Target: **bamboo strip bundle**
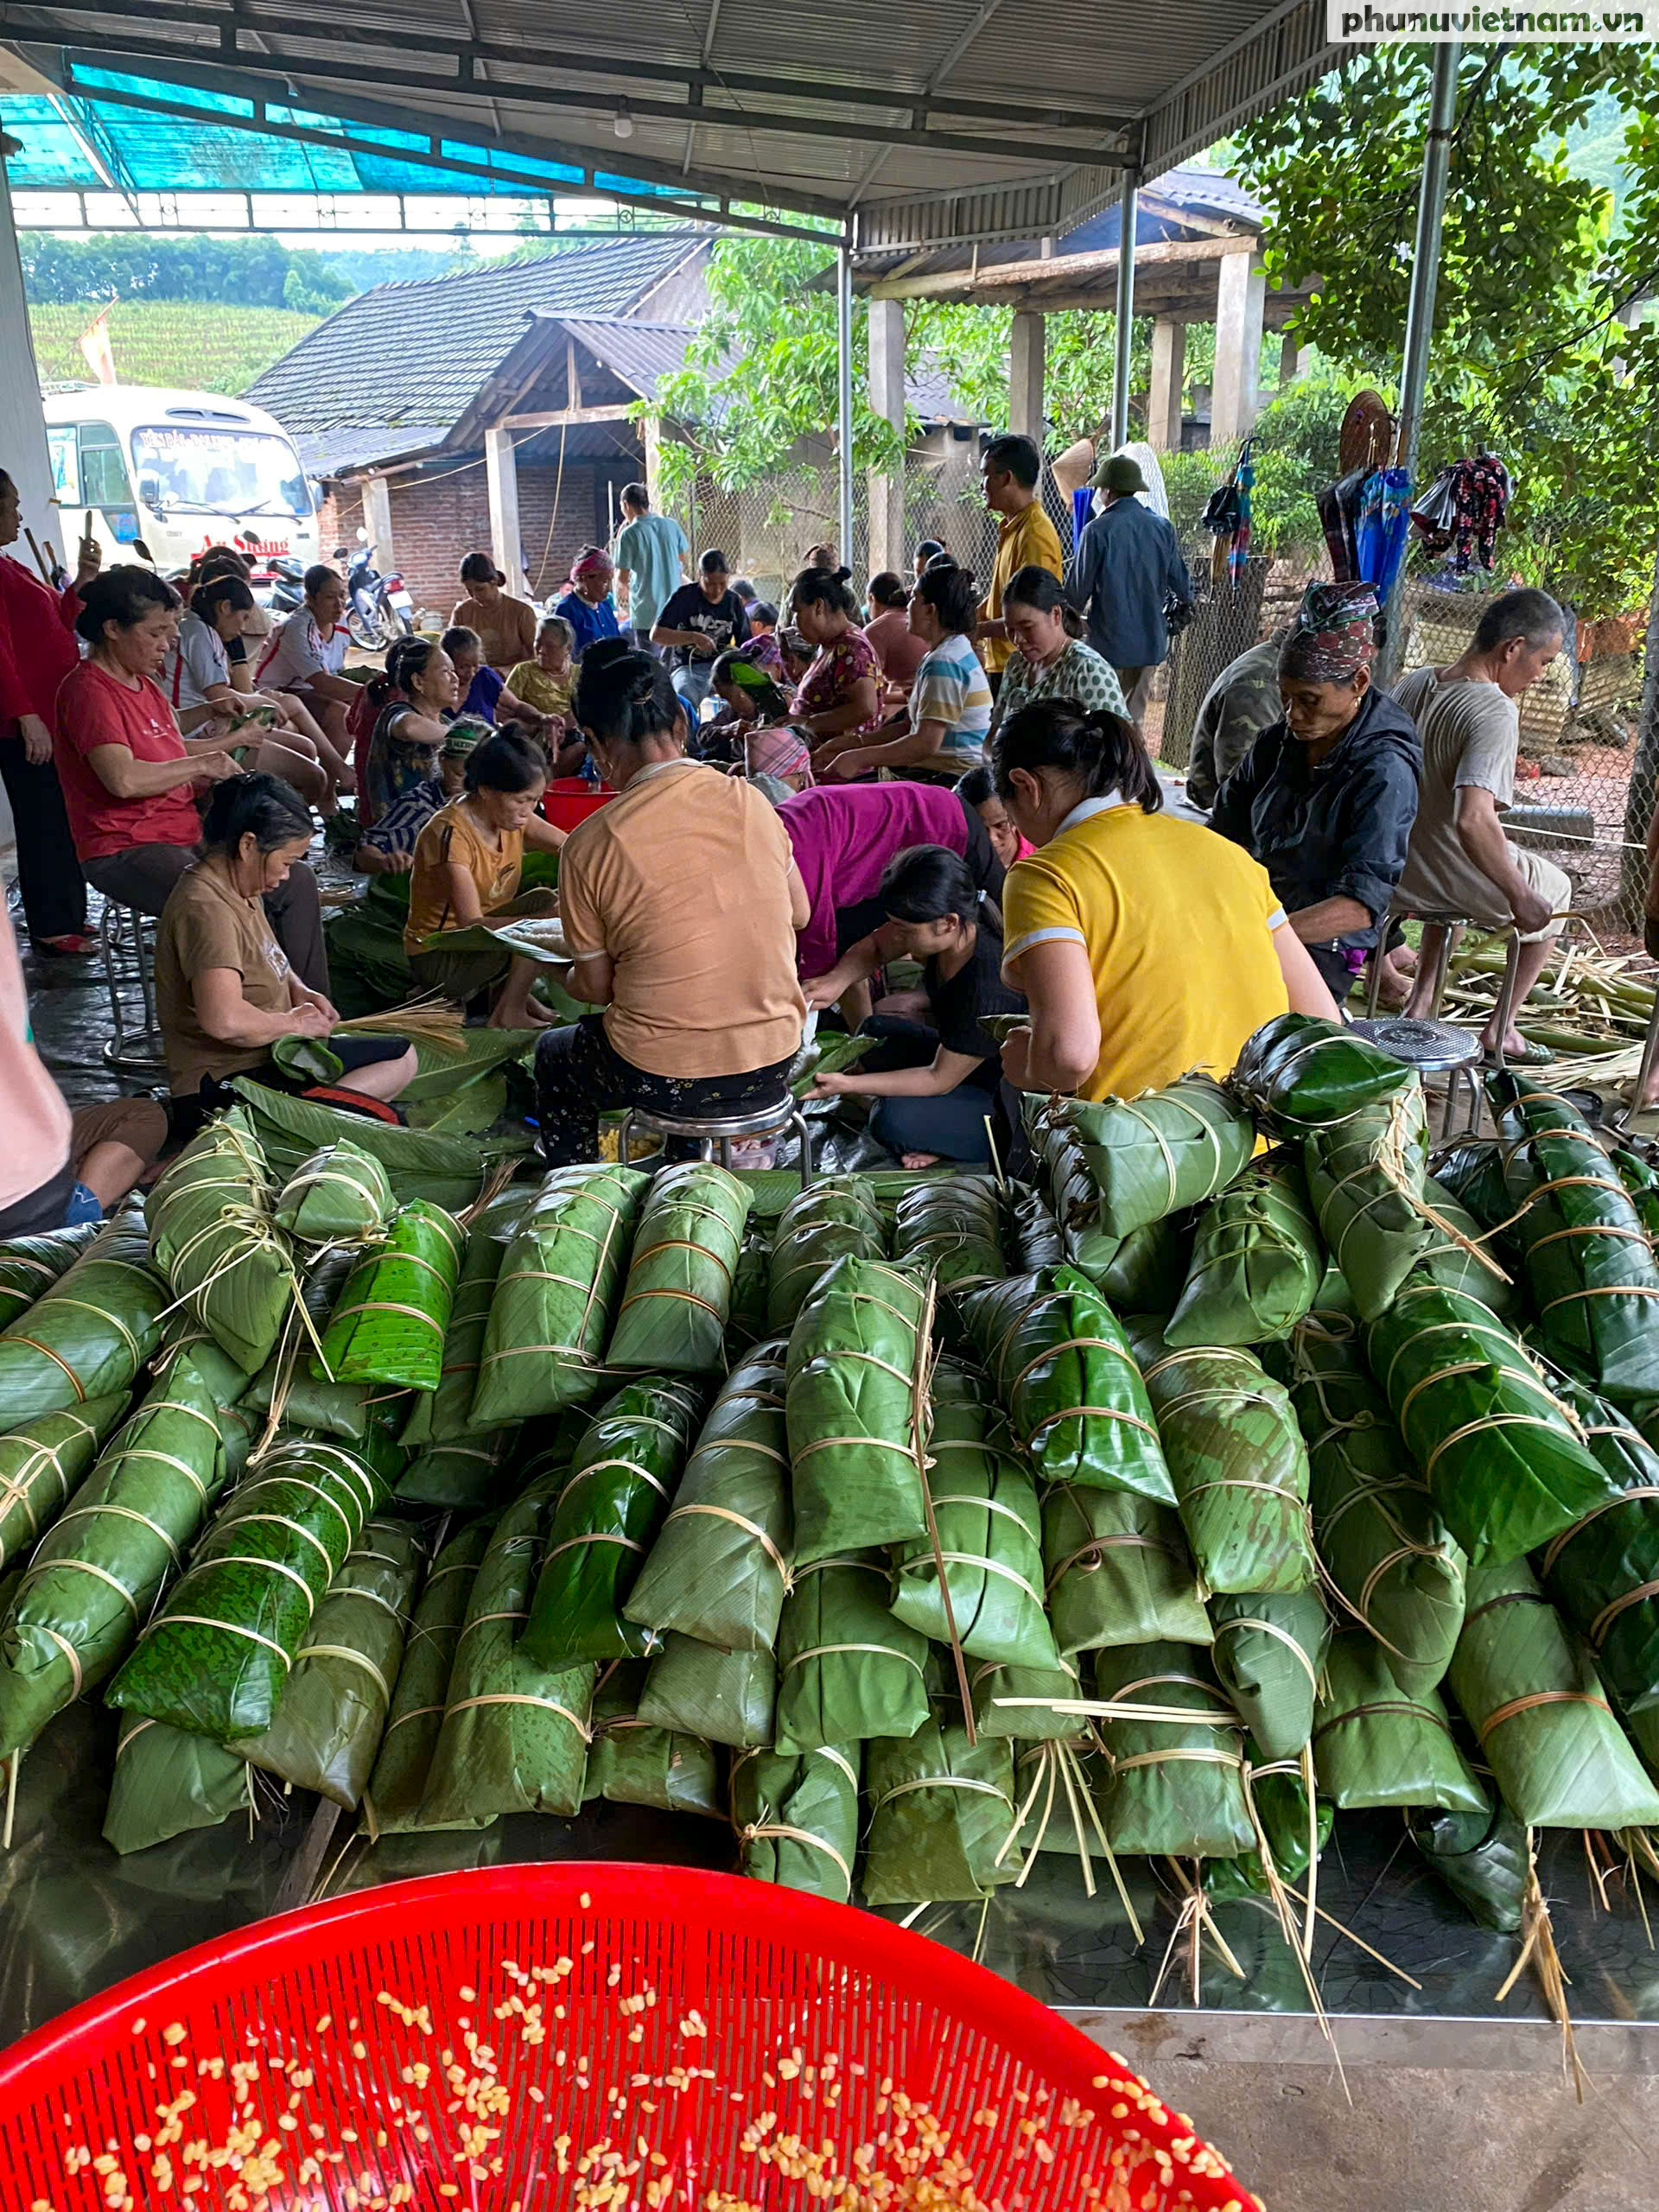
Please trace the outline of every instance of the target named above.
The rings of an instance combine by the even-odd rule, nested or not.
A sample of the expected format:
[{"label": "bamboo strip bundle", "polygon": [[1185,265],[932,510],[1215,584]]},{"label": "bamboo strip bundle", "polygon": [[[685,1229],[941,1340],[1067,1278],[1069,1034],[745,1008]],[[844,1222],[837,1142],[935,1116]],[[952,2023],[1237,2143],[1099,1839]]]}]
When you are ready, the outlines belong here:
[{"label": "bamboo strip bundle", "polygon": [[886,1560],[878,1554],[817,1560],[798,1570],[783,1611],[779,1630],[776,1750],[797,1755],[824,1745],[912,1734],[929,1719],[929,1647],[925,1637],[895,1618],[888,1609]]},{"label": "bamboo strip bundle", "polygon": [[1162,1641],[1208,1643],[1213,1632],[1175,1510],[1128,1491],[1096,1490],[1058,1483],[1049,1489],[1042,1505],[1046,1590],[1056,1645],[1063,1658],[1109,1644]]},{"label": "bamboo strip bundle", "polygon": [[870,1801],[869,1830],[861,1880],[862,1895],[870,1906],[982,1897],[1014,1877],[1016,1869],[999,1863],[1014,1816],[1012,1753],[1007,1743],[988,1738],[971,1744],[961,1725],[930,1719],[906,1741],[873,1741],[867,1750],[867,1781]]},{"label": "bamboo strip bundle", "polygon": [[1247,1171],[1207,1207],[1198,1218],[1190,1274],[1165,1335],[1172,1346],[1254,1345],[1285,1338],[1311,1308],[1325,1271],[1325,1255],[1301,1168],[1292,1156],[1274,1154]]},{"label": "bamboo strip bundle", "polygon": [[1384,1312],[1432,1241],[1432,1227],[1422,1210],[1427,1188],[1427,1128],[1421,1081],[1414,1079],[1390,1099],[1357,1113],[1335,1128],[1322,1130],[1305,1141],[1305,1162],[1308,1187],[1325,1246],[1346,1281],[1361,1316],[1370,1321]]},{"label": "bamboo strip bundle", "polygon": [[1243,1787],[1243,1728],[1201,1646],[1154,1643],[1097,1650],[1094,1661],[1095,1694],[1102,1707],[1096,1726],[1108,1755],[1108,1770],[1098,1804],[1109,1840],[1116,1853],[1227,1859],[1250,1848],[1255,1840]]},{"label": "bamboo strip bundle", "polygon": [[1320,1669],[1329,1624],[1318,1592],[1217,1596],[1211,1602],[1214,1637],[1210,1656],[1217,1678],[1249,1732],[1255,1757],[1268,1763],[1296,1759],[1310,1738]]},{"label": "bamboo strip bundle", "polygon": [[1444,1704],[1433,1688],[1408,1695],[1395,1681],[1380,1647],[1361,1630],[1334,1634],[1329,1643],[1312,1738],[1319,1789],[1340,1808],[1434,1807],[1486,1818],[1489,1802],[1453,1738]]},{"label": "bamboo strip bundle", "polygon": [[318,1244],[359,1243],[376,1238],[393,1212],[396,1203],[383,1164],[360,1147],[344,1139],[316,1150],[289,1175],[278,1193],[273,1211],[277,1226],[299,1241]]}]

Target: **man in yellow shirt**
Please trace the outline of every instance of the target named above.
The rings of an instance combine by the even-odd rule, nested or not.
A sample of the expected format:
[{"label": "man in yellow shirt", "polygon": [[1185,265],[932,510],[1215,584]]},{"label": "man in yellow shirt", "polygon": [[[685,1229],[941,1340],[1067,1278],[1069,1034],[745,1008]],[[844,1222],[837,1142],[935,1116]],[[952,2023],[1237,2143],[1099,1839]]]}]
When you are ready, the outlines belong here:
[{"label": "man in yellow shirt", "polygon": [[1003,592],[1016,570],[1029,564],[1042,566],[1059,579],[1063,573],[1063,556],[1058,536],[1037,493],[1042,459],[1035,442],[1021,434],[1006,433],[990,439],[982,456],[981,476],[986,506],[999,518],[999,534],[989,588],[981,607],[976,638],[987,669],[997,677],[1014,652],[1002,620]]}]

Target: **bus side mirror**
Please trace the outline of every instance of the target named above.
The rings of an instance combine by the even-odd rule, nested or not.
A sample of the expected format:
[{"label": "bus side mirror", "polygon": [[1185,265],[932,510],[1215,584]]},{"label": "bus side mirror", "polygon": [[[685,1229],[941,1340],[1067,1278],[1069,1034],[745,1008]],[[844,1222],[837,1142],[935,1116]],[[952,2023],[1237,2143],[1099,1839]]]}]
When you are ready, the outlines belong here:
[{"label": "bus side mirror", "polygon": [[143,537],[136,537],[130,542],[133,550],[145,562],[155,567],[155,557]]},{"label": "bus side mirror", "polygon": [[138,484],[138,496],[141,503],[153,511],[160,512],[162,505],[162,495],[159,478],[155,476],[141,476]]}]

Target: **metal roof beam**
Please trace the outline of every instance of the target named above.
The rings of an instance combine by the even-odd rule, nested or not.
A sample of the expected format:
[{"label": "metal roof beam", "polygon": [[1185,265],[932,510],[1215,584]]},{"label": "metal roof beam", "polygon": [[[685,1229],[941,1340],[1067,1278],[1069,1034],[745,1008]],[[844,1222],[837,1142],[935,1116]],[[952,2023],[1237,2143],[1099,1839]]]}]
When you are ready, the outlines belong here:
[{"label": "metal roof beam", "polygon": [[[524,47],[474,38],[448,37],[423,29],[419,51],[447,59],[506,66],[517,74],[528,65],[557,69],[559,74],[681,85],[703,91],[753,92],[761,95],[901,112],[931,111],[962,121],[1011,122],[1043,128],[1075,126],[1078,115],[1074,103],[1044,108],[1039,104],[936,92],[928,86],[911,89],[813,79],[712,66],[709,61],[682,65],[628,54],[561,54],[556,64],[528,53]],[[239,4],[234,16],[185,4],[183,0],[143,0],[143,20],[218,34],[219,53],[232,66],[244,59],[238,35],[305,39],[346,47],[396,49],[397,35],[329,17],[307,16],[287,9],[257,18]],[[0,8],[0,25],[24,14],[55,18],[102,17],[119,24],[130,19],[118,0],[14,0]],[[1091,111],[1093,119],[1108,131],[1132,125],[1134,116]],[[73,39],[69,25],[54,22],[50,27]],[[498,93],[512,97],[512,84],[497,84]]]},{"label": "metal roof beam", "polygon": [[[1120,250],[1112,248],[1090,252],[1054,256],[1051,258],[982,264],[978,270],[950,270],[910,277],[878,278],[866,287],[873,296],[885,298],[1001,298],[1017,288],[1047,283],[1059,289],[1083,285],[1089,277],[1114,275],[1119,265]],[[1137,247],[1132,257],[1138,268],[1190,263],[1216,264],[1230,254],[1254,252],[1257,240],[1252,234],[1211,239],[1154,243]]]}]

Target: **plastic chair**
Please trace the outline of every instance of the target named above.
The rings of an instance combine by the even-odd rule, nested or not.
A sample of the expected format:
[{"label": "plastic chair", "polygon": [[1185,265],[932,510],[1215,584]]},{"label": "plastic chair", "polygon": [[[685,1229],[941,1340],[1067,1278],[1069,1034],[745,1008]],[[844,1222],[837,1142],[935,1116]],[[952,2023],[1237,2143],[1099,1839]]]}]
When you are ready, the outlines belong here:
[{"label": "plastic chair", "polygon": [[[156,1011],[150,951],[155,926],[153,918],[105,897],[98,925],[99,950],[110,1001],[112,1032],[101,1048],[105,1065],[117,1072],[148,1076],[166,1068],[165,1048]],[[124,980],[129,989],[136,980],[143,1012],[142,1027],[132,1027],[121,995]]]},{"label": "plastic chair", "polygon": [[792,1130],[798,1137],[801,1151],[800,1177],[803,1191],[809,1187],[814,1173],[811,1131],[799,1103],[787,1091],[769,1105],[735,1115],[703,1116],[676,1116],[636,1105],[625,1115],[619,1135],[618,1156],[620,1165],[629,1165],[629,1145],[636,1121],[646,1130],[667,1138],[690,1139],[697,1141],[700,1156],[712,1160],[717,1145],[721,1164],[730,1170],[732,1142],[742,1138],[770,1136]]}]

